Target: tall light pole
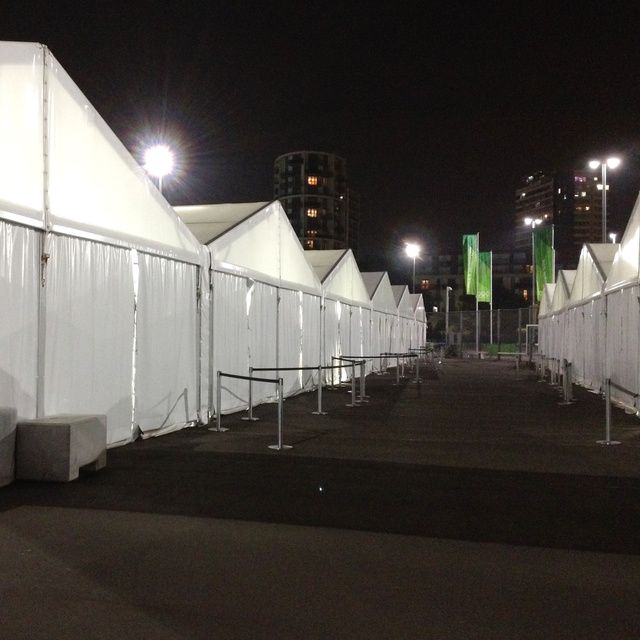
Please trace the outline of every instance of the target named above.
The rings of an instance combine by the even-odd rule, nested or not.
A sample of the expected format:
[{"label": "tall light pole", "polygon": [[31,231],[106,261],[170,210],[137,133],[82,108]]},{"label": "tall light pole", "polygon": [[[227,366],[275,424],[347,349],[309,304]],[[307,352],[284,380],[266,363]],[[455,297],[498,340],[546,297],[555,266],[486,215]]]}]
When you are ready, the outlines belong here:
[{"label": "tall light pole", "polygon": [[415,293],[415,271],[416,259],[419,255],[420,251],[420,246],[416,244],[412,243],[406,243],[406,252],[407,256],[413,259],[412,284],[412,293]]},{"label": "tall light pole", "polygon": [[607,185],[606,180],[607,166],[614,170],[620,163],[620,158],[612,157],[605,160],[593,160],[589,162],[589,167],[592,169],[596,169],[601,165],[602,173],[602,243],[606,243],[607,239],[607,210],[606,197]]},{"label": "tall light pole", "polygon": [[156,145],[145,150],[144,159],[145,163],[144,168],[148,173],[158,179],[158,189],[162,194],[162,178],[172,172],[174,164],[174,155],[170,148],[166,145]]},{"label": "tall light pole", "polygon": [[449,345],[449,295],[451,290],[452,292],[452,287],[446,286],[445,319],[445,346],[448,347]]},{"label": "tall light pole", "polygon": [[532,309],[535,309],[536,299],[536,277],[535,254],[535,227],[544,221],[541,219],[535,219],[527,217],[524,221],[526,225],[531,226],[532,230],[531,234],[532,238],[532,301],[531,303]]}]

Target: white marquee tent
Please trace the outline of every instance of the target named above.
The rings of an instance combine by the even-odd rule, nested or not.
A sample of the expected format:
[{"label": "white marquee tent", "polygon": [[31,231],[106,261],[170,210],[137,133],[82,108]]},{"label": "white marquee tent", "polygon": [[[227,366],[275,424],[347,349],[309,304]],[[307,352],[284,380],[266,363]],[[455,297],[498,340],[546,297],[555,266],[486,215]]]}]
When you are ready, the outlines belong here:
[{"label": "white marquee tent", "polygon": [[[368,354],[368,347],[370,343],[371,305],[368,293],[352,251],[348,250],[309,250],[304,252],[309,263],[315,271],[322,285],[323,295],[323,317],[322,322],[323,364],[330,365],[332,356],[338,356],[360,358]],[[343,377],[348,376],[348,370],[344,370]],[[333,379],[333,375],[326,378]]]},{"label": "white marquee tent", "polygon": [[[392,287],[387,272],[363,272],[362,277],[371,301],[372,309],[371,337],[370,342],[370,354],[376,354],[388,353],[392,351],[393,337],[397,322],[398,311]],[[385,363],[379,360],[374,360],[373,365],[375,370],[385,368]]]},{"label": "white marquee tent", "polygon": [[397,327],[395,333],[395,339],[392,345],[392,351],[396,353],[407,353],[411,347],[411,340],[415,323],[415,313],[408,286],[404,285],[392,285],[392,289],[397,308]]},{"label": "white marquee tent", "polygon": [[573,364],[572,375],[574,381],[590,389],[602,390],[604,381],[605,329],[606,325],[604,287],[619,245],[610,243],[601,244],[585,244],[582,249],[573,284],[566,306],[566,337],[567,360]]},{"label": "white marquee tent", "polygon": [[640,316],[638,300],[640,296],[640,196],[635,205],[612,264],[605,286],[607,323],[606,332],[606,377],[610,378],[614,385],[611,390],[612,397],[616,402],[636,411],[640,408],[637,397],[640,392]]},{"label": "white marquee tent", "polygon": [[418,349],[424,347],[426,343],[427,333],[427,325],[426,312],[423,295],[417,293],[409,295],[414,314],[415,320],[411,337],[410,346],[411,349]]},{"label": "white marquee tent", "polygon": [[[280,203],[272,202],[185,206],[174,209],[197,238],[208,248],[211,258],[211,293],[207,296],[210,321],[201,332],[208,346],[208,357],[203,359],[201,366],[209,371],[201,377],[210,380],[210,411],[215,410],[213,392],[218,371],[229,374],[248,376],[250,367],[271,370],[256,372],[254,376],[272,379],[283,377],[285,395],[290,395],[317,384],[317,373],[305,370],[275,371],[280,368],[318,367],[320,354],[320,304],[322,293],[320,282],[306,259],[305,254]],[[223,377],[222,414],[248,407],[248,384],[245,380]],[[256,404],[275,397],[275,385],[254,382],[252,402]]]},{"label": "white marquee tent", "polygon": [[197,420],[200,407],[196,366],[197,291],[206,256],[195,239],[47,48],[39,44],[2,42],[0,50],[0,214],[0,405],[16,408],[20,419],[63,413],[98,413],[107,415],[109,445],[129,441],[139,433],[158,432]]}]

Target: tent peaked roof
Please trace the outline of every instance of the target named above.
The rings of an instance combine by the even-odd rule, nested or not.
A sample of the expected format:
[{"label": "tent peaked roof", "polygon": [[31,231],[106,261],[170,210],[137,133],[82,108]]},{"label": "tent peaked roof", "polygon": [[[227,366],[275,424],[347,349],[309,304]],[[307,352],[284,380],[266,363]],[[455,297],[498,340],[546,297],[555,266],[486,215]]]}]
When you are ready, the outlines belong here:
[{"label": "tent peaked roof", "polygon": [[411,302],[409,289],[407,285],[392,285],[392,289],[396,303],[399,315],[403,317],[414,317],[413,307]]},{"label": "tent peaked roof", "polygon": [[370,306],[370,298],[351,249],[345,250],[306,250],[305,256],[321,281],[325,294],[332,298],[336,298],[350,303],[354,302],[362,306]]},{"label": "tent peaked roof", "polygon": [[372,303],[374,310],[385,313],[393,314],[397,314],[397,306],[388,274],[387,272],[363,272],[362,276]]},{"label": "tent peaked roof", "polygon": [[539,317],[540,318],[544,317],[550,314],[551,312],[556,283],[546,283],[543,288],[543,292],[542,297],[540,302]]},{"label": "tent peaked roof", "polygon": [[204,205],[185,207],[176,207],[176,212],[194,232],[203,238],[212,236],[206,243],[211,254],[214,269],[229,272],[275,284],[290,284],[320,293],[321,289],[319,280],[305,257],[303,249],[279,201],[268,203],[251,203]]},{"label": "tent peaked roof", "polygon": [[576,306],[588,300],[601,295],[604,284],[611,269],[612,264],[620,245],[609,243],[601,244],[585,244],[582,249],[573,285],[568,302],[568,306]]},{"label": "tent peaked roof", "polygon": [[177,206],[174,209],[198,240],[203,244],[208,244],[255,213],[267,206],[269,202],[252,202],[250,203],[232,203],[209,205]]},{"label": "tent peaked roof", "polygon": [[424,304],[424,300],[422,294],[410,294],[409,296],[414,312],[414,314],[417,320],[426,320],[426,310]]},{"label": "tent peaked roof", "polygon": [[636,283],[639,277],[640,261],[640,194],[633,208],[629,221],[620,242],[620,247],[613,261],[607,280],[605,287],[605,291],[610,291],[627,285]]},{"label": "tent peaked roof", "polygon": [[563,310],[569,299],[576,275],[576,270],[559,270],[550,311],[553,313],[557,313]]},{"label": "tent peaked roof", "polygon": [[59,63],[45,46],[35,43],[0,42],[0,175],[4,176],[0,184],[0,217],[51,231],[134,248],[193,263],[200,263],[200,245],[175,214],[172,208]]}]

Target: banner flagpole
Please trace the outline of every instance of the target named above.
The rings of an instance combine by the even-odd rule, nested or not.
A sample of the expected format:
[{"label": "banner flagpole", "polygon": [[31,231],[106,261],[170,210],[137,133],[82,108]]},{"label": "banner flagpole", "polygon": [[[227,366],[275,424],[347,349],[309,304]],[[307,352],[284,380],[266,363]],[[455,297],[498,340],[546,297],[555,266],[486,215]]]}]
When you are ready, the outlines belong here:
[{"label": "banner flagpole", "polygon": [[476,290],[475,294],[476,310],[476,353],[478,359],[480,357],[479,338],[480,331],[479,320],[479,273],[480,269],[479,260],[479,233],[477,233],[476,253],[477,253],[476,281]]}]

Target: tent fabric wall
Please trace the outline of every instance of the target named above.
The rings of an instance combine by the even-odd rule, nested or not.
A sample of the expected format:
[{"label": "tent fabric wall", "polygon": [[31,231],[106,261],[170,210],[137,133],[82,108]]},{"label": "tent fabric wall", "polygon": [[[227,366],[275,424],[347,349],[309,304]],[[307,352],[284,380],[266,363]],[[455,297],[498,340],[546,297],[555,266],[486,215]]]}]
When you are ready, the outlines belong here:
[{"label": "tent fabric wall", "polygon": [[40,277],[39,247],[41,234],[36,230],[0,220],[0,407],[14,407],[20,419],[36,418],[38,365],[38,301]]},{"label": "tent fabric wall", "polygon": [[107,418],[109,444],[131,438],[132,412],[132,367],[134,312],[134,303],[131,256],[128,250],[70,237],[52,235],[51,240],[51,257],[45,272],[46,316],[45,322],[44,415],[53,415],[63,413],[92,413],[105,414]]},{"label": "tent fabric wall", "polygon": [[[0,187],[0,240],[6,250],[0,257],[3,301],[11,301],[11,309],[2,312],[1,340],[11,337],[4,327],[19,329],[20,338],[0,356],[0,371],[12,380],[2,392],[2,401],[16,408],[20,417],[28,418],[55,413],[106,413],[109,445],[131,440],[137,412],[142,429],[158,431],[175,419],[180,424],[197,414],[196,283],[198,266],[204,266],[201,246],[46,47],[33,43],[0,43],[0,167],[3,177]],[[191,403],[183,415],[165,410],[179,393]],[[141,252],[138,312],[134,312],[138,269],[135,251]],[[40,254],[44,255],[43,283],[40,287]],[[137,338],[140,349],[134,369],[134,345]],[[141,323],[136,331],[135,315]]]},{"label": "tent fabric wall", "polygon": [[[389,277],[386,272],[363,272],[362,277],[372,304],[371,331],[370,341],[372,354],[381,354],[391,352],[398,311]],[[373,361],[374,370],[379,371],[386,367],[386,362],[379,358]]]},{"label": "tent fabric wall", "polygon": [[182,263],[177,263],[159,256],[141,254],[139,258],[139,279],[137,303],[137,348],[135,380],[136,406],[136,421],[142,433],[172,430],[197,419],[197,375],[196,338],[198,266]]},{"label": "tent fabric wall", "polygon": [[[290,395],[312,387],[318,376],[312,372],[277,371],[276,368],[317,367],[320,358],[319,339],[321,289],[316,275],[307,262],[302,248],[280,203],[276,201],[176,207],[176,211],[190,229],[206,246],[211,258],[213,290],[212,300],[213,338],[210,369],[216,385],[217,371],[234,375],[248,376],[250,367],[270,369],[256,373],[254,377],[275,378],[282,377],[285,395]],[[221,381],[222,392],[220,413],[228,413],[248,408],[249,381],[222,376]],[[257,404],[275,399],[276,387],[270,383],[254,383],[252,387],[252,403]]]}]

